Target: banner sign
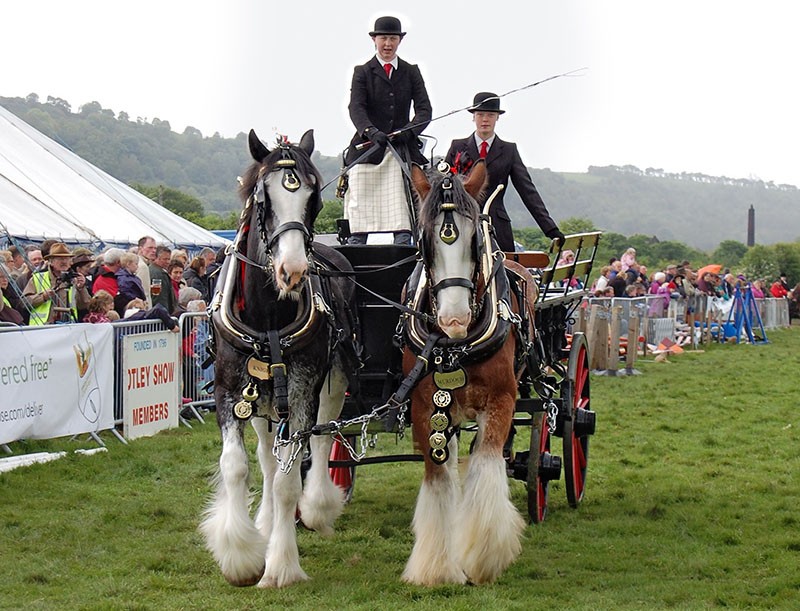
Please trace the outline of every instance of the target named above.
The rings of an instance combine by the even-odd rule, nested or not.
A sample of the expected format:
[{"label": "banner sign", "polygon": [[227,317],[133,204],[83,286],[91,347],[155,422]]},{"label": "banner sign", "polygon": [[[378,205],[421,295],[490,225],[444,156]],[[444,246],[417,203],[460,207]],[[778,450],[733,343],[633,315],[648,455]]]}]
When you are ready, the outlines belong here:
[{"label": "banner sign", "polygon": [[123,435],[129,439],[152,435],[163,429],[177,427],[180,403],[179,346],[179,334],[166,331],[124,336],[122,357]]},{"label": "banner sign", "polygon": [[13,330],[0,333],[0,444],[22,439],[46,439],[110,429],[114,427],[113,382],[114,374],[113,327],[107,324],[68,324],[64,325],[51,325],[35,330]]}]

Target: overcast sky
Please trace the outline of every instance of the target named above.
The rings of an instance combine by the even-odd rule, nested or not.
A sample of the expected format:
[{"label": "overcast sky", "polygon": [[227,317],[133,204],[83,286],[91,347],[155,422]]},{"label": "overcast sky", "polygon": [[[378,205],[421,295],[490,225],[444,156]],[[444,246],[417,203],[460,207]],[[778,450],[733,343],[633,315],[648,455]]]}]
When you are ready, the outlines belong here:
[{"label": "overcast sky", "polygon": [[[346,111],[353,66],[367,61],[375,52],[368,34],[379,15],[399,16],[407,34],[398,51],[402,59],[419,64],[432,101],[434,118],[470,104],[476,91],[503,93],[559,73],[587,67],[582,77],[562,78],[503,98],[498,135],[519,144],[526,165],[558,171],[586,171],[589,165],[633,165],[800,185],[800,80],[798,76],[800,4],[786,0],[527,0],[437,2],[412,0],[394,3],[317,0],[158,0],[41,0],[4,3],[0,43],[0,96],[25,96],[30,93],[67,99],[74,111],[91,100],[135,118],[167,120],[176,132],[192,125],[208,137],[216,132],[228,138],[254,127],[264,141],[273,141],[276,131],[296,142],[307,128],[314,128],[318,150],[327,156],[340,154],[354,132]],[[451,139],[472,133],[471,114],[462,111],[433,123],[426,132],[440,140],[435,152],[444,155]]]}]

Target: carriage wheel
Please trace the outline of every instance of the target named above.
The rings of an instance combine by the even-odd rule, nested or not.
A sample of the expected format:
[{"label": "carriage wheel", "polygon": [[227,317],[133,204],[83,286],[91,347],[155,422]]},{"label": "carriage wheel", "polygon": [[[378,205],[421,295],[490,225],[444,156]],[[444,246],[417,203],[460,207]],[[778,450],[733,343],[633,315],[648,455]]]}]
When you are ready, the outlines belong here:
[{"label": "carriage wheel", "polygon": [[529,459],[527,474],[528,510],[532,523],[537,524],[544,521],[547,511],[549,482],[561,477],[561,457],[550,454],[550,434],[544,412],[533,413],[532,420]]},{"label": "carriage wheel", "polygon": [[[349,467],[330,467],[329,472],[332,480],[335,485],[342,489],[345,495],[345,502],[349,503],[352,498],[354,488],[356,472],[356,466]],[[343,461],[352,459],[349,452],[338,438],[334,438],[330,455],[330,460],[337,461]],[[347,440],[353,447],[357,442],[357,436],[347,436]]]},{"label": "carriage wheel", "polygon": [[594,433],[595,423],[595,414],[590,409],[590,391],[587,341],[583,333],[576,333],[573,337],[567,367],[567,375],[561,385],[563,436],[563,456],[565,472],[565,485],[568,502],[571,507],[577,507],[583,497],[585,489],[585,481],[589,455],[589,436]]}]

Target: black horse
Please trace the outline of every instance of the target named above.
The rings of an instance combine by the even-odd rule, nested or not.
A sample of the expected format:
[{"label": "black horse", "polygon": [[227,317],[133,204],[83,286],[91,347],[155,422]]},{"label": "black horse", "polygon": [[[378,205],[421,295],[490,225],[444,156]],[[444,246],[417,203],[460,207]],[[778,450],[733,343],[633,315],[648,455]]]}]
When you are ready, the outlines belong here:
[{"label": "black horse", "polygon": [[[343,494],[331,481],[327,467],[332,438],[308,434],[315,424],[327,423],[340,415],[349,375],[358,366],[353,335],[353,288],[340,272],[351,270],[349,263],[336,251],[313,241],[313,224],[321,208],[321,177],[309,158],[313,150],[313,131],[307,131],[297,146],[282,140],[270,151],[251,130],[248,143],[254,162],[243,177],[240,194],[245,202],[235,243],[228,251],[210,308],[215,337],[216,360],[215,375],[216,412],[223,443],[214,495],[200,528],[226,579],[232,584],[279,588],[308,578],[300,566],[294,525],[298,506],[305,526],[328,535],[343,506]],[[248,459],[243,439],[246,422],[251,421],[259,439],[257,452],[263,476],[263,495],[255,517],[251,520]],[[313,463],[302,486],[299,462],[309,437]]]}]

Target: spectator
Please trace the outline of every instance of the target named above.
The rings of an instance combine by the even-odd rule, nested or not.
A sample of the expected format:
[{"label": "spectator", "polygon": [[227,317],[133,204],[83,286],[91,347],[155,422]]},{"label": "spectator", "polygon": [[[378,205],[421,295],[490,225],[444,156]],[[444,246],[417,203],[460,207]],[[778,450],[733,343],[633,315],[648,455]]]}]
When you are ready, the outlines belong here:
[{"label": "spectator", "polygon": [[[72,253],[72,262],[70,268],[72,271],[83,276],[86,280],[86,288],[90,295],[93,294],[93,278],[91,273],[91,269],[94,262],[94,256],[92,252],[86,248],[82,247],[76,247]],[[82,320],[88,313],[88,303],[86,308],[78,308],[78,320]]]},{"label": "spectator", "polygon": [[93,278],[91,273],[91,269],[95,260],[94,252],[84,247],[79,246],[74,249],[72,253],[72,260],[71,269],[83,275],[86,279],[87,290],[92,294],[93,282]]},{"label": "spectator", "polygon": [[766,284],[764,279],[756,279],[751,283],[750,288],[752,297],[756,299],[764,299],[766,290]]},{"label": "spectator", "polygon": [[109,293],[104,290],[98,290],[92,297],[89,303],[87,315],[83,318],[83,322],[90,323],[101,323],[112,322],[112,318],[108,315],[114,311],[114,319],[120,318],[114,310],[114,297]]},{"label": "spectator", "polygon": [[600,291],[604,291],[609,284],[609,277],[612,269],[610,265],[606,265],[601,268],[601,272],[599,277],[596,281],[593,289],[595,292]]},{"label": "spectator", "polygon": [[137,253],[139,257],[139,262],[136,274],[139,278],[142,286],[145,290],[145,301],[148,307],[152,307],[152,298],[150,292],[151,283],[150,272],[150,265],[154,262],[156,254],[156,246],[155,239],[149,236],[145,236],[139,239],[137,249]]},{"label": "spectator", "polygon": [[174,313],[177,308],[177,298],[174,292],[171,288],[171,279],[168,272],[171,254],[171,248],[164,245],[159,245],[156,249],[155,260],[149,265],[149,271],[151,280],[150,291],[153,305],[160,303],[170,314]]},{"label": "spectator", "polygon": [[777,280],[771,285],[770,290],[772,297],[777,298],[788,298],[789,288],[787,277],[785,273],[781,272],[779,279]]},{"label": "spectator", "polygon": [[7,266],[13,281],[16,282],[20,275],[26,271],[25,258],[23,252],[16,245],[12,245],[9,249],[11,256],[11,262],[9,266]]},{"label": "spectator", "polygon": [[671,297],[671,284],[667,281],[665,272],[660,271],[655,273],[648,294],[656,296],[649,299],[648,312],[648,316],[657,318],[664,317],[667,308]]},{"label": "spectator", "polygon": [[88,307],[90,296],[86,287],[86,278],[70,269],[72,258],[72,254],[64,243],[56,242],[49,248],[46,258],[48,264],[47,268],[33,273],[23,292],[33,309],[30,318],[30,324],[35,326],[60,322],[78,322],[78,310]]},{"label": "spectator", "polygon": [[144,320],[161,320],[170,331],[177,333],[180,331],[178,323],[166,310],[162,304],[156,304],[153,308],[147,309],[146,304],[143,299],[135,299],[125,305],[123,319],[127,321]]},{"label": "spectator", "polygon": [[621,272],[627,272],[631,265],[636,262],[636,251],[634,247],[629,247],[623,254],[620,259],[621,263]]},{"label": "spectator", "polygon": [[787,294],[787,299],[789,299],[789,311],[790,321],[794,318],[800,318],[800,282]]},{"label": "spectator", "polygon": [[144,302],[145,292],[140,279],[136,274],[139,267],[140,257],[134,253],[126,252],[120,256],[120,266],[115,274],[118,286],[118,292],[115,298],[115,310],[122,316],[124,316],[126,304],[135,299],[140,299]]},{"label": "spectator", "polygon": [[475,130],[468,138],[453,140],[445,159],[460,173],[466,174],[472,165],[481,159],[485,160],[488,180],[484,193],[478,202],[482,209],[486,200],[501,183],[505,188],[497,194],[489,211],[499,249],[507,251],[515,251],[511,221],[504,204],[504,195],[510,180],[525,207],[548,238],[563,240],[564,235],[551,217],[524,164],[515,143],[502,140],[495,132],[496,123],[505,111],[500,109],[500,97],[491,92],[479,92],[474,97],[472,106],[468,109],[473,115]]},{"label": "spectator", "polygon": [[184,264],[178,259],[172,259],[169,265],[168,270],[171,287],[177,299],[179,299],[180,290],[186,286],[186,283],[184,279]]},{"label": "spectator", "polygon": [[171,258],[170,256],[171,261],[179,261],[184,268],[186,266],[189,259],[187,252],[183,249],[174,249],[171,253]]},{"label": "spectator", "polygon": [[[349,187],[344,195],[344,216],[349,220],[352,232],[350,243],[365,243],[369,232],[393,231],[395,243],[411,243],[411,222],[403,177],[402,164],[415,163],[423,166],[428,162],[420,151],[417,137],[426,127],[432,116],[432,110],[425,84],[418,67],[399,58],[397,51],[406,33],[402,31],[400,19],[387,16],[376,19],[374,30],[370,34],[377,54],[363,65],[355,67],[350,90],[349,115],[356,129],[345,157],[345,164],[356,164],[348,173]],[[405,130],[392,138],[391,145],[401,160],[397,159],[389,148],[389,133],[400,129]],[[356,146],[371,143],[371,148],[357,151]],[[412,103],[415,115],[409,120]]]},{"label": "spectator", "polygon": [[[9,288],[12,283],[12,272],[4,265],[0,264],[0,322],[11,323],[17,325],[21,325],[25,324],[25,319],[24,315],[26,312],[19,297],[13,289]],[[21,305],[22,310],[18,309]]]},{"label": "spectator", "polygon": [[189,302],[203,299],[200,291],[192,287],[183,287],[179,293],[178,304],[178,309],[176,315],[179,315],[187,311],[187,306]]},{"label": "spectator", "polygon": [[[193,334],[193,355],[197,369],[200,373],[198,384],[198,391],[207,391],[210,384],[213,381],[215,373],[213,362],[209,358],[208,343],[210,338],[208,318],[204,316],[198,316],[194,318],[195,324]],[[192,312],[204,312],[206,309],[206,302],[202,300],[193,300],[187,303],[187,311]]]},{"label": "spectator", "polygon": [[98,291],[103,290],[115,297],[117,296],[119,291],[116,273],[121,267],[120,259],[126,253],[118,248],[110,248],[103,254],[101,263],[97,270],[97,274],[93,286],[93,292],[95,295]]},{"label": "spectator", "polygon": [[24,289],[30,279],[32,272],[41,270],[45,265],[40,247],[35,245],[28,245],[25,249],[27,260],[27,264],[16,280],[18,286],[20,290]]},{"label": "spectator", "polygon": [[216,255],[215,251],[209,247],[205,247],[200,250],[197,256],[204,260],[206,269],[215,261]]},{"label": "spectator", "polygon": [[[614,293],[614,297],[624,297],[627,284],[625,274],[618,273],[612,277],[609,282],[609,286],[613,289]],[[615,261],[614,265],[618,265],[621,263],[619,261]],[[613,266],[612,269],[613,272]]]},{"label": "spectator", "polygon": [[208,283],[206,277],[206,262],[203,257],[199,256],[193,258],[184,273],[184,277],[186,285],[197,289],[201,293],[202,297],[205,301],[209,301],[208,288]]},{"label": "spectator", "polygon": [[216,253],[214,262],[207,267],[206,272],[206,277],[208,284],[208,295],[212,298],[215,292],[215,287],[219,270],[224,262],[226,255],[226,247],[220,247]]}]

